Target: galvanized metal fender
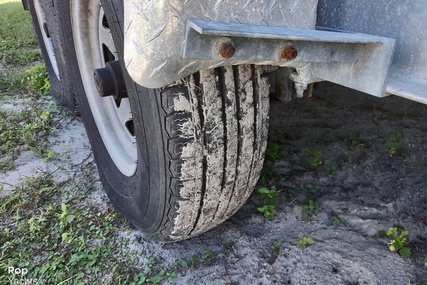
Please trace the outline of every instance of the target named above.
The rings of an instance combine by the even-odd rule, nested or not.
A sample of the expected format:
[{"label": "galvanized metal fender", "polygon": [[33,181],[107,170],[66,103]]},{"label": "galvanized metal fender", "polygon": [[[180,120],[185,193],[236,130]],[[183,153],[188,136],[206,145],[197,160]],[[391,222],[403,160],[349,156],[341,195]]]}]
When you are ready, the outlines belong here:
[{"label": "galvanized metal fender", "polygon": [[300,95],[309,83],[323,80],[327,80],[377,96],[384,95],[384,83],[394,49],[394,40],[381,37],[362,34],[315,31],[316,20],[317,0],[206,0],[202,1],[188,0],[162,0],[158,1],[136,0],[124,0],[125,8],[125,64],[132,79],[144,87],[159,88],[172,83],[200,70],[226,65],[247,64],[245,63],[286,67],[292,67],[296,70],[291,76]]}]

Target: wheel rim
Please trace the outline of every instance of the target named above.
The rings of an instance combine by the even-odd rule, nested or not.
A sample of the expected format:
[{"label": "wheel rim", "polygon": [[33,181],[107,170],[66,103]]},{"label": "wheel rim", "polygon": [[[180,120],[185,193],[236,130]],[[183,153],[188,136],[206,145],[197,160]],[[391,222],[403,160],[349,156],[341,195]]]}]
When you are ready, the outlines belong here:
[{"label": "wheel rim", "polygon": [[46,16],[43,9],[40,4],[39,0],[35,0],[34,3],[35,12],[37,17],[38,24],[41,32],[42,37],[47,54],[53,70],[58,80],[60,80],[59,70],[55,54],[51,37],[47,28],[47,23]]},{"label": "wheel rim", "polygon": [[87,99],[98,130],[105,146],[111,158],[118,169],[126,176],[131,176],[135,173],[137,164],[137,157],[136,142],[133,130],[133,126],[132,115],[129,101],[127,98],[116,100],[111,96],[105,97],[101,97],[98,93],[93,77],[94,70],[105,67],[106,61],[118,60],[117,51],[102,8],[97,0],[79,0],[75,1],[71,1],[70,11],[74,42],[78,64]]}]

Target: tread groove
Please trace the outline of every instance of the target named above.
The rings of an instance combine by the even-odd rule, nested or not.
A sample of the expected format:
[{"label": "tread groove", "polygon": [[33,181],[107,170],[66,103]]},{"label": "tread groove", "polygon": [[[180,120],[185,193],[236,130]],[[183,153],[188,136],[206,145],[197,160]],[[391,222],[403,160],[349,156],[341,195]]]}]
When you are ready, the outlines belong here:
[{"label": "tread groove", "polygon": [[[232,66],[233,72],[235,91],[236,112],[237,126],[237,142],[236,161],[235,172],[236,178],[238,177],[239,173],[239,164],[241,156],[242,147],[241,132],[241,126],[240,121],[241,117],[240,110],[240,82],[239,71],[238,66]],[[227,218],[228,214],[231,210],[229,209],[234,197],[236,187],[237,179],[235,179],[232,189],[232,193],[228,202],[227,208],[222,219]]]},{"label": "tread groove", "polygon": [[[206,156],[207,155],[203,154],[202,169],[202,185],[200,195],[200,204],[194,225],[190,232],[191,236],[196,229],[202,213],[204,202],[204,198],[206,191],[206,183],[207,163]],[[202,105],[203,89],[201,88],[197,88],[198,91],[196,96],[197,102],[197,109],[199,116],[200,120],[200,124],[202,132],[202,145],[205,150],[207,146],[207,140],[205,131],[205,118]],[[194,76],[195,86],[200,87],[200,73],[196,73]]]},{"label": "tread groove", "polygon": [[[227,97],[226,99],[227,93],[225,79],[225,71],[224,67],[217,68],[218,88],[221,99],[221,115],[223,124],[224,146],[224,152],[223,154],[224,158],[222,168],[223,168],[222,173],[221,192],[220,201],[223,196],[226,187],[227,175],[227,166],[228,162],[227,160],[228,152],[228,148],[227,144],[228,140],[227,127],[227,116],[226,112],[227,108],[226,103]],[[217,219],[217,215],[220,209],[220,203],[218,203],[213,217],[213,221]]]}]

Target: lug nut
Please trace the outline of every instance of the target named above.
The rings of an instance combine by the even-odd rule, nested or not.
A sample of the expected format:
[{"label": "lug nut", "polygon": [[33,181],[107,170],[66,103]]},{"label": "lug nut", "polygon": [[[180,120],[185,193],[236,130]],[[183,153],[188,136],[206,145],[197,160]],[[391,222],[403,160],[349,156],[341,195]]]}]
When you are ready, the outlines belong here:
[{"label": "lug nut", "polygon": [[227,59],[231,58],[235,53],[235,48],[232,43],[222,43],[219,48],[219,55],[224,58]]},{"label": "lug nut", "polygon": [[297,50],[294,46],[290,45],[286,45],[282,50],[280,55],[281,59],[287,60],[291,60],[295,59],[298,55],[298,51]]}]

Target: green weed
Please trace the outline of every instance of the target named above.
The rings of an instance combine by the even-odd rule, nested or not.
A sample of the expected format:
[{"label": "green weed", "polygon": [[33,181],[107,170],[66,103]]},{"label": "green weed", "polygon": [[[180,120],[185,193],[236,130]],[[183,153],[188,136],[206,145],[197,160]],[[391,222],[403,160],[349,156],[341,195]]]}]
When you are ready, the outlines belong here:
[{"label": "green weed", "polygon": [[272,218],[277,215],[276,204],[276,200],[280,192],[274,189],[260,188],[258,191],[264,203],[264,206],[262,207],[257,208],[258,211],[264,215],[264,217],[271,219]]},{"label": "green weed", "polygon": [[332,225],[336,227],[345,223],[346,221],[346,219],[341,217],[337,217],[332,220]]},{"label": "green weed", "polygon": [[390,251],[399,253],[402,257],[409,258],[411,254],[411,251],[409,247],[408,248],[408,243],[409,231],[404,230],[401,228],[396,226],[386,232],[386,235],[389,239],[389,243],[388,243]]},{"label": "green weed", "polygon": [[269,143],[266,150],[266,155],[267,159],[269,159],[275,161],[284,157],[284,153],[280,144],[276,143]]},{"label": "green weed", "polygon": [[274,243],[272,247],[272,252],[273,254],[277,254],[280,250],[281,247],[283,243],[282,241],[278,241]]},{"label": "green weed", "polygon": [[389,151],[388,149],[388,151],[390,155],[403,155],[406,150],[406,146],[405,144],[403,135],[401,131],[399,129],[391,134],[388,140]]},{"label": "green weed", "polygon": [[307,148],[302,151],[302,153],[305,163],[306,167],[312,170],[316,170],[321,166],[323,165],[323,159],[322,161],[323,155],[320,151],[313,148]]},{"label": "green weed", "polygon": [[49,92],[51,86],[46,68],[44,64],[39,64],[31,68],[26,71],[26,88],[29,93],[35,95],[43,95]]},{"label": "green weed", "polygon": [[314,244],[316,242],[313,239],[305,236],[304,235],[301,231],[298,235],[299,238],[298,247],[303,250],[307,248],[309,246]]},{"label": "green weed", "polygon": [[318,206],[318,202],[311,200],[306,200],[303,205],[302,212],[302,217],[304,221],[309,221],[311,217],[316,215],[319,213]]},{"label": "green weed", "polygon": [[48,151],[47,150],[44,154],[44,156],[43,161],[45,162],[55,159],[58,155],[58,153],[56,151],[52,150]]},{"label": "green weed", "polygon": [[203,253],[202,258],[204,262],[204,263],[209,264],[213,264],[216,260],[216,255],[212,250],[208,249]]}]

